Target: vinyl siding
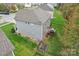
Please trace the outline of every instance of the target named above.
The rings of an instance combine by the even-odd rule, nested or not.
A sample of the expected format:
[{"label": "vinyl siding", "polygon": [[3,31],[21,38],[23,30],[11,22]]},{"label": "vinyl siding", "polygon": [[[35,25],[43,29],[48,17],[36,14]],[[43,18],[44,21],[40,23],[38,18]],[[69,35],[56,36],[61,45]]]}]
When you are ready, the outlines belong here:
[{"label": "vinyl siding", "polygon": [[31,23],[26,22],[16,21],[16,23],[18,31],[19,32],[27,36],[33,37],[33,38],[37,40],[41,40],[42,38],[42,29],[41,25],[38,25],[34,24],[34,25]]}]

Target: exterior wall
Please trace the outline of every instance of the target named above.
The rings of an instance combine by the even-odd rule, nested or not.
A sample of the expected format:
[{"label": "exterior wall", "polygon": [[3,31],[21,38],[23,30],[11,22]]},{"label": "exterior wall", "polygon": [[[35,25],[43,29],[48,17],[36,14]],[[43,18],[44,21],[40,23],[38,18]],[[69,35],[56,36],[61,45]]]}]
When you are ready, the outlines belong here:
[{"label": "exterior wall", "polygon": [[43,25],[43,37],[44,39],[46,34],[49,30],[50,24],[50,20],[46,21]]},{"label": "exterior wall", "polygon": [[18,32],[22,33],[24,35],[29,36],[37,40],[41,40],[42,38],[42,33],[41,29],[42,31],[41,27],[42,29],[41,25],[38,25],[26,22],[16,21],[17,28]]}]

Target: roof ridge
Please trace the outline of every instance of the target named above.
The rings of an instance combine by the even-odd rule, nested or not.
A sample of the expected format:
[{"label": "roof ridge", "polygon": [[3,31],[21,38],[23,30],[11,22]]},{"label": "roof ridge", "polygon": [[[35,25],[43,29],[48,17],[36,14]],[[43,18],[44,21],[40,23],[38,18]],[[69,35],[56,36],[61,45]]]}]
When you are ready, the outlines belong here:
[{"label": "roof ridge", "polygon": [[[38,19],[39,19],[39,15],[38,17],[37,14],[35,11],[34,9],[34,11]],[[43,23],[39,20],[37,20],[41,23]],[[42,9],[40,8],[38,7],[38,9]]]},{"label": "roof ridge", "polygon": [[[23,22],[27,21],[32,22],[38,24],[36,23],[41,24],[42,24],[46,21],[51,18],[50,15],[50,13],[49,12],[44,10],[39,7],[34,7],[36,8],[27,8],[23,9],[16,14],[15,19],[15,20],[20,21],[25,21]],[[30,18],[32,20],[29,21]],[[31,17],[32,17],[33,18],[31,18]]]}]

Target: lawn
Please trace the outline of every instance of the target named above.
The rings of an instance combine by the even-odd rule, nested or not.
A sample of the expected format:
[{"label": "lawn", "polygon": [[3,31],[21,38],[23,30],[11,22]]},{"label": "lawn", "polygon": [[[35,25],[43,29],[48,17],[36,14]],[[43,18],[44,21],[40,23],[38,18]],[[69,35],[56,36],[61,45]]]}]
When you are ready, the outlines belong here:
[{"label": "lawn", "polygon": [[60,52],[63,46],[62,41],[61,43],[61,38],[63,34],[64,30],[64,26],[66,25],[66,22],[59,11],[55,10],[54,13],[54,19],[51,19],[51,27],[55,29],[56,31],[54,35],[48,38],[47,43],[49,47],[48,50],[48,54],[51,55],[60,55]]},{"label": "lawn", "polygon": [[9,22],[3,22],[5,23],[0,23],[0,26],[8,23]]},{"label": "lawn", "polygon": [[54,15],[55,18],[53,19],[51,19],[51,25],[56,31],[54,35],[50,37],[46,40],[44,41],[46,42],[48,46],[48,50],[44,53],[40,53],[40,51],[37,52],[35,49],[37,47],[36,43],[32,41],[27,37],[23,37],[19,35],[11,33],[11,29],[13,26],[13,24],[7,25],[3,27],[2,28],[2,29],[5,33],[7,36],[11,41],[15,47],[15,48],[14,52],[16,56],[23,56],[27,55],[25,56],[29,55],[27,56],[36,55],[60,55],[60,53],[62,49],[63,45],[60,39],[61,39],[62,36],[64,31],[64,27],[66,23],[66,22],[59,11],[55,10]]},{"label": "lawn", "polygon": [[12,28],[14,24],[10,24],[8,25],[7,25],[3,27],[2,28],[2,29],[10,40],[13,44],[15,47],[14,54],[17,56],[22,56],[29,55],[29,56],[34,54],[35,52],[34,48],[36,47],[36,43],[31,41],[29,38],[20,36],[20,35],[15,34],[11,33],[11,28]]},{"label": "lawn", "polygon": [[51,25],[56,31],[57,32],[62,35],[63,35],[64,29],[63,29],[67,22],[63,17],[60,11],[56,10],[54,12],[54,19],[51,20]]}]

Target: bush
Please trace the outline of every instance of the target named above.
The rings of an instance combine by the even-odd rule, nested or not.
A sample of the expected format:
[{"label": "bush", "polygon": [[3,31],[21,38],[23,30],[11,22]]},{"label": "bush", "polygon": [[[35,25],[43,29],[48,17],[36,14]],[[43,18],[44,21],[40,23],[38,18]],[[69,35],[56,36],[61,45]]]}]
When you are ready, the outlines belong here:
[{"label": "bush", "polygon": [[12,33],[15,33],[16,31],[13,27],[11,30]]}]

